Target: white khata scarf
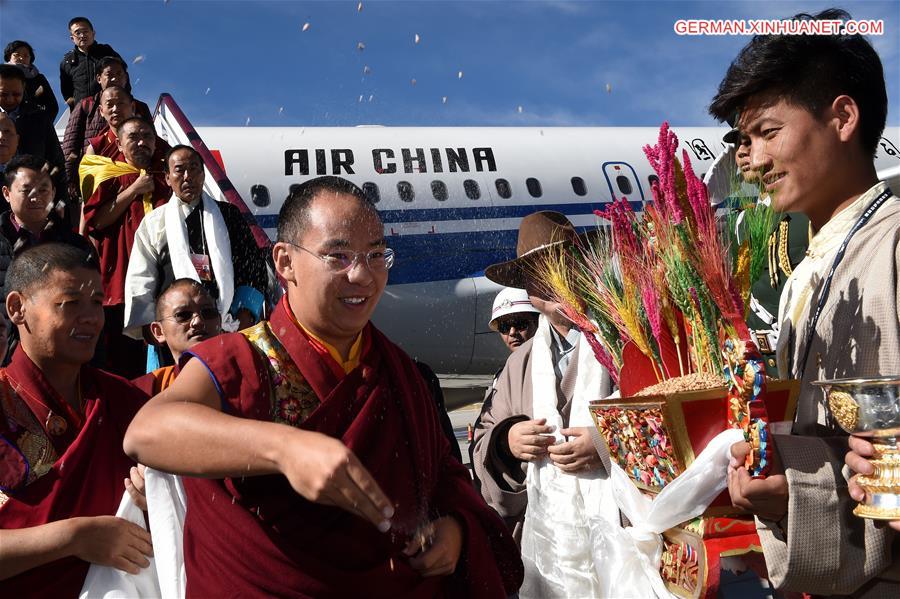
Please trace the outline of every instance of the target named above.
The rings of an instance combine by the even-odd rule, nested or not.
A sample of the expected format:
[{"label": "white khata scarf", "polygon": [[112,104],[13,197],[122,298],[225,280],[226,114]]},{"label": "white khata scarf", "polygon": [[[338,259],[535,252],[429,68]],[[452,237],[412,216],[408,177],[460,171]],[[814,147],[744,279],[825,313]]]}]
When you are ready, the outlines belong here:
[{"label": "white khata scarf", "polygon": [[[529,463],[526,478],[528,501],[523,531],[521,551],[525,569],[525,579],[519,594],[523,599],[534,597],[605,597],[594,568],[591,538],[591,521],[603,522],[601,528],[619,527],[618,511],[608,480],[604,479],[602,470],[573,474],[564,473],[547,458]],[[548,319],[542,314],[532,346],[533,419],[546,418],[547,424],[555,427],[557,443],[565,441],[558,431],[565,426],[557,407],[557,384],[551,349],[552,338]],[[594,357],[591,349],[582,334],[575,363],[570,363],[568,367],[577,369],[569,427],[594,427],[588,408],[588,401],[600,399],[603,389],[608,387],[608,375]]]},{"label": "white khata scarf", "polygon": [[[226,323],[230,323],[231,318],[228,314],[234,295],[234,276],[230,243],[228,232],[222,213],[214,200],[203,192],[198,208],[202,208],[202,227],[213,275],[219,290],[218,308],[222,316],[223,329],[227,329]],[[175,279],[190,278],[199,282],[200,278],[191,260],[191,252],[188,241],[186,218],[190,213],[191,207],[173,194],[171,198],[163,208],[167,241]]]},{"label": "white khata scarf", "polygon": [[[662,532],[701,514],[726,485],[726,473],[732,444],[744,438],[740,429],[730,429],[716,436],[694,461],[692,465],[654,499],[642,495],[614,460],[609,478],[603,478],[602,470],[574,475],[563,473],[548,459],[529,463],[526,479],[528,501],[521,545],[526,577],[518,595],[524,599],[541,598],[593,597],[602,599],[645,598],[667,599],[674,596],[668,591],[659,573],[662,546]],[[557,427],[557,441],[563,440],[558,431],[562,426],[562,418],[557,409],[556,381],[550,348],[551,336],[548,319],[541,315],[532,351],[533,416]],[[594,426],[588,408],[588,402],[599,398],[607,373],[596,360],[583,334],[579,340],[577,363],[568,367],[578,367],[569,425],[573,427]],[[620,510],[632,524],[628,529],[621,526]]]}]

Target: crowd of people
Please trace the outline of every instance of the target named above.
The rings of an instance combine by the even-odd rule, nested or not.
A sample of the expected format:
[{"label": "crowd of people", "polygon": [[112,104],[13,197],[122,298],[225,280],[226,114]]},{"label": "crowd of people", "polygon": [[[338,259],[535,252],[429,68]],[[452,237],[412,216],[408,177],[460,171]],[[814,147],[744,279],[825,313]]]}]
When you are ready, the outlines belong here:
[{"label": "crowd of people", "polygon": [[[470,449],[472,474],[462,464],[433,373],[385,337],[370,321],[395,260],[379,213],[357,186],[341,177],[321,176],[294,187],[282,206],[270,258],[258,248],[239,210],[204,193],[204,160],[192,146],[170,146],[156,134],[147,105],[132,98],[126,65],[112,48],[97,42],[89,19],[77,16],[68,23],[74,47],[60,64],[62,105],[36,67],[33,46],[22,40],[7,45],[0,71],[0,166],[7,209],[0,215],[0,266],[8,327],[0,385],[0,585],[8,596],[78,597],[91,568],[106,567],[135,576],[146,575],[157,548],[146,527],[115,515],[124,494],[154,522],[148,471],[176,475],[188,509],[177,537],[188,596],[633,597],[637,573],[604,571],[591,565],[615,548],[597,547],[592,526],[624,532],[629,525],[611,496],[609,451],[588,415],[587,402],[616,392],[610,373],[594,358],[587,339],[546,293],[531,265],[544,253],[577,237],[577,230],[562,213],[539,211],[521,219],[515,259],[486,266],[486,277],[505,287],[494,303],[490,324],[512,353],[488,389]],[[797,416],[790,434],[772,435],[776,459],[768,476],[754,479],[743,465],[749,445],[734,444],[727,482],[732,504],[755,516],[767,572],[746,597],[774,592],[875,597],[900,595],[898,521],[884,527],[851,515],[852,503],[865,495],[850,474],[872,474],[870,443],[841,435],[829,418],[813,380],[900,374],[900,201],[876,175],[872,159],[886,119],[887,98],[881,61],[867,40],[857,35],[830,36],[755,36],[730,65],[710,106],[711,115],[734,126],[728,137],[739,172],[762,185],[778,210],[808,217],[811,238],[803,261],[786,263],[777,321],[777,374],[801,381]],[[61,146],[52,125],[60,105],[71,113]],[[271,306],[269,265],[284,294]],[[850,18],[838,10],[807,18]]]}]

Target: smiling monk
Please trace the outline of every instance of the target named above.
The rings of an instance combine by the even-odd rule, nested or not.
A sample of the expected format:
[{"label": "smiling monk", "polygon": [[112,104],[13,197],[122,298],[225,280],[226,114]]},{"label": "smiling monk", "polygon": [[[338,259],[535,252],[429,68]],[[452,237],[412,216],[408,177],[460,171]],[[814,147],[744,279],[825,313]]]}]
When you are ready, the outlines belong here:
[{"label": "smiling monk", "polygon": [[133,523],[114,517],[124,489],[123,481],[134,464],[120,448],[126,427],[146,396],[121,378],[87,366],[103,326],[102,289],[96,262],[87,252],[67,244],[49,243],[29,248],[14,260],[7,273],[7,311],[21,338],[9,367],[0,370],[0,588],[5,597],[78,597],[91,562],[135,573],[150,564],[145,557],[152,554],[149,534]]},{"label": "smiling monk", "polygon": [[281,210],[273,256],[278,273],[286,283],[286,295],[270,318],[247,330],[210,339],[190,349],[182,359],[183,369],[173,384],[140,411],[126,435],[125,450],[150,467],[183,475],[188,498],[184,537],[187,597],[215,596],[227,591],[232,596],[329,597],[503,597],[515,592],[523,577],[516,547],[502,522],[478,496],[465,469],[451,455],[427,388],[413,361],[368,322],[384,290],[395,255],[385,244],[382,219],[357,186],[337,177],[321,177],[304,183],[291,194]]}]

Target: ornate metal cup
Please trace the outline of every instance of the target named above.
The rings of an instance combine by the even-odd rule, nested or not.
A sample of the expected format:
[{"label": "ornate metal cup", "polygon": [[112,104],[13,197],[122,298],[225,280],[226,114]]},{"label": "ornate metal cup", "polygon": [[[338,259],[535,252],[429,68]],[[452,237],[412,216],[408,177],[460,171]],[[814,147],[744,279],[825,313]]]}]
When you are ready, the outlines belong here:
[{"label": "ornate metal cup", "polygon": [[875,448],[875,456],[871,461],[876,471],[870,476],[857,476],[858,483],[866,492],[866,499],[853,510],[856,515],[865,518],[884,520],[900,519],[900,451],[896,445],[900,435],[900,375],[868,378],[824,380],[812,383],[823,388],[829,410],[837,423],[847,432],[857,436],[870,438]]}]

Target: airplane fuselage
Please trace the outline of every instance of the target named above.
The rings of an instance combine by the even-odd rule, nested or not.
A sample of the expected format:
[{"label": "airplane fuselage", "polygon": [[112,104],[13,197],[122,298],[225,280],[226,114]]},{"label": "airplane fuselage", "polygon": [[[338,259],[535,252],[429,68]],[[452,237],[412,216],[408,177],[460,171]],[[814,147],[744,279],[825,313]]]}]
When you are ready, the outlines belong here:
[{"label": "airplane fuselage", "polygon": [[[398,254],[388,287],[374,317],[375,323],[412,355],[441,373],[490,374],[502,365],[508,353],[488,324],[492,301],[499,287],[482,276],[486,265],[513,258],[520,218],[538,210],[562,211],[579,229],[595,225],[594,209],[601,209],[614,197],[627,199],[638,209],[651,198],[650,181],[654,176],[641,147],[657,142],[658,128],[418,128],[364,126],[349,128],[231,128],[203,127],[196,129],[207,145],[220,153],[227,175],[270,238],[274,238],[278,212],[292,185],[326,174],[343,176],[362,187],[381,213],[388,243]],[[674,128],[697,173],[702,176],[722,150],[724,128]],[[875,166],[880,170],[900,164],[896,146],[897,130],[886,131]]]}]

